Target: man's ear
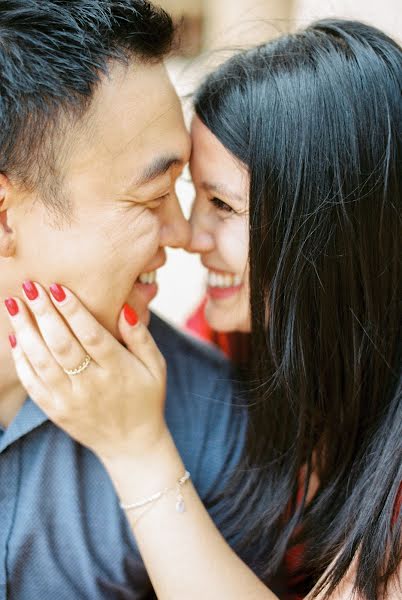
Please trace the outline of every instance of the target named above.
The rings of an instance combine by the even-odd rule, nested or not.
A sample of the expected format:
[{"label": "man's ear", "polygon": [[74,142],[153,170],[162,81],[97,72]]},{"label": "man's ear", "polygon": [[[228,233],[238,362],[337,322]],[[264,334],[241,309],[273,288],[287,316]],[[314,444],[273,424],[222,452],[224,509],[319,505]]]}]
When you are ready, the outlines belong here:
[{"label": "man's ear", "polygon": [[9,180],[4,174],[0,173],[0,258],[9,258],[15,254],[16,244],[15,233],[8,223],[8,209],[9,199],[11,192],[12,185]]}]

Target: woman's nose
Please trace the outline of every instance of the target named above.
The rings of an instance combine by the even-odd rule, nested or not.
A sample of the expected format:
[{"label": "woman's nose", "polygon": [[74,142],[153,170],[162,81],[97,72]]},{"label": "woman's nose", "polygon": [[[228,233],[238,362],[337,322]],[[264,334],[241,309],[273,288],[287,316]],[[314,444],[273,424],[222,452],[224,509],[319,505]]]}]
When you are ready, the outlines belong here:
[{"label": "woman's nose", "polygon": [[204,253],[212,251],[214,247],[214,238],[207,226],[206,220],[208,219],[207,215],[203,215],[194,205],[189,222],[191,229],[191,234],[188,245],[186,249],[190,252],[197,253]]},{"label": "woman's nose", "polygon": [[187,248],[191,237],[191,226],[184,216],[178,200],[176,196],[172,196],[166,203],[162,210],[162,221],[160,237],[160,245],[176,248]]}]

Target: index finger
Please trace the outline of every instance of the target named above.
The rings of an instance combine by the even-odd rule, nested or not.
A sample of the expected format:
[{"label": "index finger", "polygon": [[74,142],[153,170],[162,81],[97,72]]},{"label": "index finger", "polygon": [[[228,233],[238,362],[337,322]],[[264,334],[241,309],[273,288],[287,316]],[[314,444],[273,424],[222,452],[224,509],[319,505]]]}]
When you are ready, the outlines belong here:
[{"label": "index finger", "polygon": [[54,305],[64,318],[67,323],[76,337],[89,356],[93,359],[101,366],[109,365],[117,351],[122,351],[123,347],[113,336],[110,332],[103,327],[90,312],[69,289],[59,284],[52,284],[49,288],[51,293],[50,297]]}]

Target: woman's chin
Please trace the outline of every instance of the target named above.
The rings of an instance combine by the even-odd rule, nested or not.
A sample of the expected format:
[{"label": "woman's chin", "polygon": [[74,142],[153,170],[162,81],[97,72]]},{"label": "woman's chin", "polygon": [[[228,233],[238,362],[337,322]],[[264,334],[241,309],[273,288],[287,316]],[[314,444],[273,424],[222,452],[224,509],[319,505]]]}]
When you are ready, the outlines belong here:
[{"label": "woman's chin", "polygon": [[209,325],[213,330],[224,333],[239,332],[249,332],[250,330],[249,318],[247,317],[239,320],[239,312],[235,311],[228,311],[227,309],[216,307],[215,303],[210,301],[206,303],[205,312],[205,317]]}]

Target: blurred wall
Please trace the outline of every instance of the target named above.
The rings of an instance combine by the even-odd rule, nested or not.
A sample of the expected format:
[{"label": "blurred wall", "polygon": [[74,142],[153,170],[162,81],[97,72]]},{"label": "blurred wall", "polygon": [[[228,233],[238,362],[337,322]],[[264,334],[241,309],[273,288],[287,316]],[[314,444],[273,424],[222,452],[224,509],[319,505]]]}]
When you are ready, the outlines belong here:
[{"label": "blurred wall", "polygon": [[360,20],[377,27],[383,30],[391,36],[400,41],[402,38],[402,0],[326,0],[295,0],[294,6],[293,17],[297,26],[301,27],[319,18],[335,16],[344,18]]},{"label": "blurred wall", "polygon": [[215,48],[227,43],[255,43],[273,36],[277,32],[287,31],[304,25],[318,18],[333,16],[363,20],[376,26],[398,39],[402,39],[402,4],[400,0],[340,0],[176,0],[155,0],[176,18],[183,16],[201,19],[203,26],[202,36],[205,48]]},{"label": "blurred wall", "polygon": [[154,0],[156,4],[158,4],[163,8],[175,16],[180,16],[184,14],[188,14],[195,15],[201,14],[203,10],[203,0]]},{"label": "blurred wall", "polygon": [[236,44],[240,46],[253,44],[257,44],[288,30],[293,8],[293,0],[235,0],[203,0],[203,7],[205,18],[204,44],[208,48],[218,48],[224,45]]}]

